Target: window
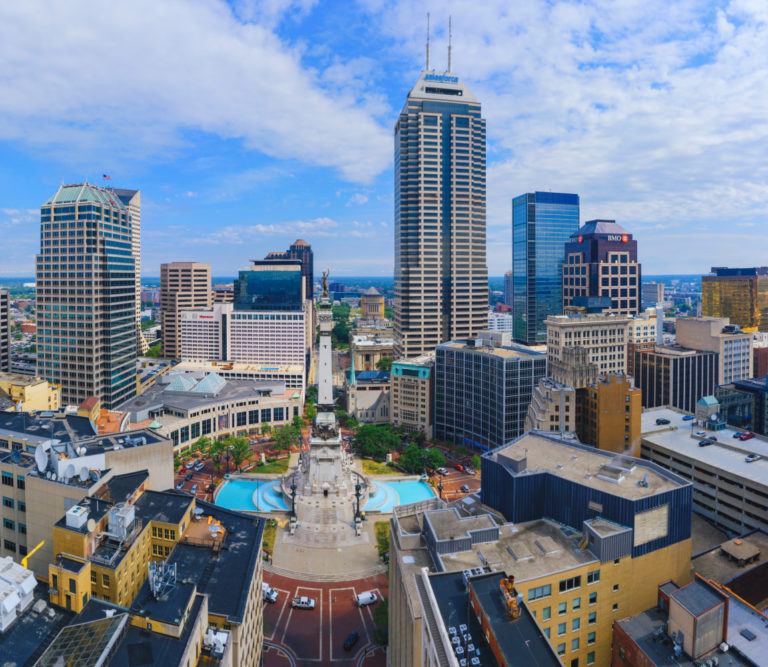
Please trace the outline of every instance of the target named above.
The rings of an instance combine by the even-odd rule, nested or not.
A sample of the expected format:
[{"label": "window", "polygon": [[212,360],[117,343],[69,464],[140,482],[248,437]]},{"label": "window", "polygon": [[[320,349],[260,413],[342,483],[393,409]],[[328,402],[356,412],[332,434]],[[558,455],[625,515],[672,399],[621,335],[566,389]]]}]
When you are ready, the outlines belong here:
[{"label": "window", "polygon": [[12,473],[2,472],[2,484],[8,486],[13,487],[14,485],[13,477]]},{"label": "window", "polygon": [[51,577],[51,585],[52,589],[56,590],[58,587],[58,577],[56,574],[52,574]]},{"label": "window", "polygon": [[590,632],[587,637],[588,645],[591,645],[595,643],[596,639],[596,633],[594,632]]},{"label": "window", "polygon": [[110,578],[108,574],[102,574],[102,585],[107,588],[110,584]]},{"label": "window", "polygon": [[599,569],[587,573],[587,584],[591,584],[600,581],[600,571]]},{"label": "window", "polygon": [[567,609],[567,602],[563,602],[558,604],[558,615],[563,615],[566,613]]},{"label": "window", "polygon": [[571,650],[576,652],[579,648],[579,644],[580,644],[579,638],[574,638],[571,643]]},{"label": "window", "polygon": [[12,509],[14,508],[14,503],[13,499],[7,497],[3,497],[3,506]]},{"label": "window", "polygon": [[591,625],[596,623],[596,612],[591,612],[588,617],[588,623]]},{"label": "window", "polygon": [[560,655],[564,655],[565,653],[565,643],[560,643],[562,644],[558,644],[557,650],[557,654]]},{"label": "window", "polygon": [[25,489],[25,479],[22,475],[17,475],[17,481],[16,479],[17,488],[23,490]]},{"label": "window", "polygon": [[540,587],[532,588],[528,590],[528,601],[536,600],[541,598],[551,596],[551,585],[546,585]]},{"label": "window", "polygon": [[91,571],[91,582],[92,584],[96,584],[97,582],[97,575],[95,571]]},{"label": "window", "polygon": [[572,631],[575,631],[580,629],[580,618],[576,618],[572,619]]},{"label": "window", "polygon": [[614,565],[618,565],[620,562],[620,558],[619,560],[618,558],[614,560]]},{"label": "window", "polygon": [[581,605],[580,600],[580,597],[574,598],[572,604],[572,608],[574,611],[580,609]]},{"label": "window", "polygon": [[14,521],[7,519],[3,519],[3,527],[7,530],[15,530],[15,525]]},{"label": "window", "polygon": [[21,512],[26,512],[26,506],[25,502],[19,501],[18,504],[18,511]]},{"label": "window", "polygon": [[612,607],[613,612],[618,610],[618,603],[614,603]]},{"label": "window", "polygon": [[69,589],[70,593],[76,594],[77,592],[77,583],[76,579],[70,577],[69,582]]},{"label": "window", "polygon": [[551,616],[551,606],[550,608],[549,606],[542,609],[542,620],[549,620]]},{"label": "window", "polygon": [[16,546],[15,542],[5,539],[3,541],[4,548],[7,550],[15,552],[16,550]]},{"label": "window", "polygon": [[558,635],[564,635],[566,631],[566,624],[567,623],[563,622],[558,624]]},{"label": "window", "polygon": [[572,590],[581,586],[581,576],[577,576],[567,579],[563,580],[559,582],[559,591],[562,593],[567,591]]},{"label": "window", "polygon": [[598,593],[594,592],[589,594],[589,604],[591,605],[596,604],[597,598],[597,594]]},{"label": "window", "polygon": [[613,591],[616,592],[619,590],[619,584],[615,584],[613,587]]},{"label": "window", "polygon": [[587,665],[590,665],[595,663],[595,652],[589,652],[587,655]]},{"label": "window", "polygon": [[550,637],[550,628],[548,627],[546,629],[545,627],[543,631],[548,640]]}]

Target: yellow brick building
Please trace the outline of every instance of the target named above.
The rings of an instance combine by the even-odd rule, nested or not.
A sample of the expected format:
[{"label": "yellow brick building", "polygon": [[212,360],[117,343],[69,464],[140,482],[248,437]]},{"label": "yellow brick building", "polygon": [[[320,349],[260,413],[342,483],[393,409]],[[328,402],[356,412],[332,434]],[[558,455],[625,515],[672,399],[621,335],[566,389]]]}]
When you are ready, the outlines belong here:
[{"label": "yellow brick building", "polygon": [[9,373],[0,373],[0,397],[4,397],[12,401],[14,405],[10,405],[5,409],[9,410],[40,411],[57,411],[61,403],[61,387],[49,383],[41,378]]}]

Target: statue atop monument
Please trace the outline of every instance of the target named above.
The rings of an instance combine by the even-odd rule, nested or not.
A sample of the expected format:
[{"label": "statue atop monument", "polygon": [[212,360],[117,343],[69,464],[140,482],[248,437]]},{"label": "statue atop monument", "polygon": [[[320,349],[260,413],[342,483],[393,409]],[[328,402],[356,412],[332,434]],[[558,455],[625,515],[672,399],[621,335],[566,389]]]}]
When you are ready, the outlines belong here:
[{"label": "statue atop monument", "polygon": [[328,285],[327,281],[330,271],[329,267],[327,270],[322,273],[322,283],[323,291],[322,298],[327,299],[329,295],[328,294]]}]

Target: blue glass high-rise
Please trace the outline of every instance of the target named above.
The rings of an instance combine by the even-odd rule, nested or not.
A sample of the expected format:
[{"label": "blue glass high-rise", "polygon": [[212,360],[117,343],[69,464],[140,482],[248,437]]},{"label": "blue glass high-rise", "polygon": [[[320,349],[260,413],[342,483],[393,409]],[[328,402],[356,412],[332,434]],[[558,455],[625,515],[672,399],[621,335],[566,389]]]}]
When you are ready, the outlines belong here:
[{"label": "blue glass high-rise", "polygon": [[548,315],[562,313],[562,273],[564,245],[579,226],[579,196],[575,194],[544,192],[525,193],[513,199],[512,232],[513,258],[513,338],[527,345],[546,342],[546,330],[545,321]]},{"label": "blue glass high-rise", "polygon": [[304,281],[301,262],[297,260],[268,259],[270,260],[253,260],[249,270],[241,270],[234,284],[234,310],[285,311],[302,311],[304,301]]}]

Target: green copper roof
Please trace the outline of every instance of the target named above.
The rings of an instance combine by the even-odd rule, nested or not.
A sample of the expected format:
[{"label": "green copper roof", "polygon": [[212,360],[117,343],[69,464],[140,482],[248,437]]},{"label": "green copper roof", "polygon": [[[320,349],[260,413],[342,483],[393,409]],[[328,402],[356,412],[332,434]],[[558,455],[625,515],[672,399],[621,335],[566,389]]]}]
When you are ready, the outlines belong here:
[{"label": "green copper roof", "polygon": [[62,185],[59,189],[56,194],[49,198],[44,205],[52,205],[70,203],[81,203],[90,202],[102,205],[111,206],[120,210],[126,210],[125,206],[117,195],[111,191],[91,184],[86,183],[84,184]]},{"label": "green copper roof", "polygon": [[162,426],[158,421],[154,420],[149,424],[149,428],[156,429],[158,429],[162,427]]}]

